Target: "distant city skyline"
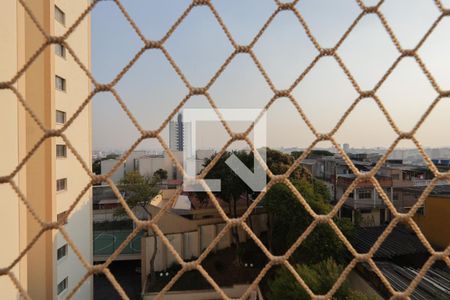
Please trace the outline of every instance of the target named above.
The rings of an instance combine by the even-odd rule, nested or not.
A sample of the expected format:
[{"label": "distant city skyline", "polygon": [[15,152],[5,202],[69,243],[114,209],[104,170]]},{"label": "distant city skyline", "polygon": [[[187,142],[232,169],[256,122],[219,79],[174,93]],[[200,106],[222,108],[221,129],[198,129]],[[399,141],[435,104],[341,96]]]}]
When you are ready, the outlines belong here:
[{"label": "distant city skyline", "polygon": [[[182,82],[159,50],[149,50],[143,54],[116,86],[119,95],[144,129],[155,130],[188,92]],[[203,86],[232,52],[232,48],[210,11],[205,7],[195,7],[167,41],[165,47],[193,86]],[[318,53],[315,49],[292,12],[280,12],[252,49],[278,90],[285,89],[293,82]],[[334,58],[326,57],[321,59],[294,90],[293,94],[315,128],[321,133],[329,133],[358,95]],[[94,75],[99,82],[109,82],[143,46],[140,40],[113,2],[100,2],[92,12],[92,63]],[[340,47],[338,53],[363,90],[371,89],[399,55],[378,18],[369,15],[364,17]],[[404,58],[377,92],[391,116],[403,132],[411,129],[437,95],[413,58]],[[261,108],[274,96],[248,54],[238,54],[208,91],[220,108]],[[353,147],[389,147],[397,137],[382,112],[372,99],[364,99],[355,108],[334,136],[339,144],[349,143]],[[93,149],[127,149],[139,138],[138,132],[109,92],[96,95],[93,100]],[[360,12],[354,1],[315,0],[299,2],[298,8],[322,47],[332,47]],[[381,9],[404,48],[413,48],[439,14],[432,1],[399,1],[385,1]],[[275,9],[273,1],[250,1],[212,1],[238,44],[248,44]],[[285,99],[278,99],[268,111],[267,141],[269,147],[308,147],[315,138],[291,103]],[[124,0],[123,5],[147,38],[154,40],[160,39],[191,1],[136,1]],[[450,90],[450,56],[450,41],[444,34],[450,30],[450,20],[444,18],[418,53],[443,90]],[[444,129],[450,127],[450,101],[446,97],[437,105],[416,135],[424,147],[444,147],[450,145],[450,133]],[[221,124],[206,124],[198,127],[197,136],[202,137],[197,148],[220,148],[229,138]],[[211,106],[203,96],[194,96],[186,103],[184,108],[203,108]],[[142,142],[138,149],[162,148],[156,140]],[[169,130],[168,125],[161,133],[169,145]],[[237,124],[231,128],[245,129],[245,124]]]}]

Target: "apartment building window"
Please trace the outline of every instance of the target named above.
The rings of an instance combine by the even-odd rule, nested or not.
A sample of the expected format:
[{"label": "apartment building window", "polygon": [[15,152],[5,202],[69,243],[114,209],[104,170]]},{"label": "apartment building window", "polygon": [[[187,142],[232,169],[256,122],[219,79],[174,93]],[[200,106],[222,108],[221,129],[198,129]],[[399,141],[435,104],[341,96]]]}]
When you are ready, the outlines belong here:
[{"label": "apartment building window", "polygon": [[56,145],[56,157],[60,158],[64,158],[67,157],[67,149],[66,145]]},{"label": "apartment building window", "polygon": [[55,85],[56,89],[62,91],[66,91],[66,80],[63,78],[57,75],[55,77]]},{"label": "apartment building window", "polygon": [[57,20],[60,24],[65,25],[65,14],[59,7],[55,6],[55,20]]},{"label": "apartment building window", "polygon": [[358,198],[361,199],[372,199],[372,191],[369,189],[363,189],[358,191]]},{"label": "apartment building window", "polygon": [[66,113],[62,111],[56,110],[56,123],[63,124],[66,122]]},{"label": "apartment building window", "polygon": [[55,54],[63,58],[67,57],[66,56],[66,50],[64,46],[65,45],[59,44],[55,44]]},{"label": "apartment building window", "polygon": [[416,212],[416,215],[424,216],[425,215],[425,211],[423,206],[421,207],[419,207]]},{"label": "apartment building window", "polygon": [[58,283],[57,288],[57,294],[59,295],[67,289],[68,285],[68,277],[65,278],[61,281]]},{"label": "apartment building window", "polygon": [[66,243],[65,245],[62,246],[57,249],[57,260],[59,260],[66,256],[67,256],[68,251],[68,247]]},{"label": "apartment building window", "polygon": [[57,191],[63,191],[67,189],[67,179],[65,178],[61,178],[63,179],[57,179],[56,186]]}]

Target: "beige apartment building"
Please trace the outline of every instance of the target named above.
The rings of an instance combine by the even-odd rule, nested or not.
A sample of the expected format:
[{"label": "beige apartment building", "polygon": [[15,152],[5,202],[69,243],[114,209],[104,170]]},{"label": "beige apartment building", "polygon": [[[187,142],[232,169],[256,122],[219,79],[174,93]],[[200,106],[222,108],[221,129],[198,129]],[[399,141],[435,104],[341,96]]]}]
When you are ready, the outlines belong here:
[{"label": "beige apartment building", "polygon": [[[46,129],[60,129],[86,98],[91,89],[90,81],[64,46],[51,44],[43,51],[14,85]],[[54,137],[45,140],[13,179],[39,217],[46,222],[53,222],[66,211],[89,181],[89,177],[61,138]],[[72,290],[85,274],[86,270],[60,233],[54,230],[45,232],[12,269],[12,273],[32,299],[62,299]],[[1,0],[0,5],[0,82],[10,81],[43,43],[45,39],[17,0]],[[0,139],[1,143],[0,168],[0,177],[9,175],[44,134],[19,102],[12,90],[0,89]],[[7,182],[0,185],[0,269],[10,266],[13,262],[38,233],[41,228]],[[91,0],[24,0],[47,34],[57,36],[64,34],[86,8]],[[65,227],[69,235],[87,261],[92,262],[92,214],[91,195],[90,191],[83,196],[70,216]],[[89,104],[66,130],[66,135],[87,165],[91,166],[91,109]],[[90,69],[90,19],[87,15],[67,40],[82,63]],[[19,293],[8,276],[0,276],[0,299],[19,299]],[[88,278],[75,295],[74,299],[92,299],[92,279]]]}]

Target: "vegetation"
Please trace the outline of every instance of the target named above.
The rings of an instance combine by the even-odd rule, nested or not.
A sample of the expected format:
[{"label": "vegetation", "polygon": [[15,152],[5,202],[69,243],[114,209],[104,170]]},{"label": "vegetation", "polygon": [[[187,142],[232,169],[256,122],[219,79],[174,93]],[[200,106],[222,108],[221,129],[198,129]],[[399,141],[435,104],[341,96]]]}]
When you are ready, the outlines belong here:
[{"label": "vegetation", "polygon": [[[220,179],[221,183],[221,191],[216,193],[222,200],[228,203],[229,213],[233,218],[237,218],[237,202],[243,194],[248,193],[248,188],[245,184],[226,164],[226,160],[233,154],[237,155],[242,161],[246,160],[246,152],[242,151],[235,152],[225,152],[206,176],[207,179]],[[233,241],[238,248],[240,243],[236,227],[232,231]],[[206,167],[212,160],[214,157],[205,160],[204,166]],[[204,195],[199,195],[199,199],[207,199]],[[198,193],[202,194],[206,193]]]},{"label": "vegetation", "polygon": [[[330,289],[342,270],[342,265],[347,263],[347,250],[336,234],[328,224],[318,224],[292,255],[289,260],[296,265],[296,269],[305,280],[315,293],[324,294]],[[291,190],[284,184],[273,185],[261,202],[268,213],[269,219],[267,239],[269,250],[276,255],[283,255],[307,228],[312,223],[313,219]],[[217,162],[205,178],[220,179],[222,190],[218,195],[223,200],[228,203],[231,216],[236,217],[236,203],[243,195],[256,197],[258,193],[251,190],[224,162],[234,153],[248,168],[253,169],[253,154],[243,151],[231,152],[226,152]],[[314,212],[318,214],[328,214],[332,209],[330,202],[331,196],[327,187],[322,181],[315,179],[309,171],[299,166],[290,174],[289,179]],[[310,299],[306,293],[287,270],[281,269],[273,274],[275,275],[268,285],[271,294],[270,299]],[[283,174],[290,169],[295,160],[301,153],[288,154],[266,148],[266,163],[273,174]],[[334,221],[348,239],[352,240],[356,230],[350,220],[336,218]],[[364,299],[345,285],[335,294],[335,299]],[[313,153],[315,155],[333,155],[322,151]],[[237,244],[239,253],[239,241],[236,233],[232,233]],[[204,167],[212,161],[213,157],[205,161]]]},{"label": "vegetation", "polygon": [[[158,183],[162,180],[157,176],[150,177],[146,176],[143,176],[137,172],[130,172],[125,174],[125,175],[119,183],[119,187],[124,196],[124,198],[130,208],[140,207],[146,212],[149,220],[153,218],[152,213],[146,208],[150,200],[159,194]],[[154,247],[151,259],[150,260],[150,274],[154,275],[154,265],[158,248],[156,235],[153,231],[153,241]],[[125,213],[124,208],[121,207],[116,210],[116,214],[120,215]],[[151,276],[153,279],[155,276]]]},{"label": "vegetation", "polygon": [[158,170],[154,172],[154,176],[160,179],[160,181],[165,180],[167,180],[168,176],[168,174],[166,170],[162,169],[158,169]]},{"label": "vegetation", "polygon": [[[318,263],[306,265],[307,264],[297,265],[296,264],[295,269],[311,290],[316,294],[324,295],[330,290],[339,277],[343,270],[343,266],[336,263],[333,259],[330,258]],[[296,280],[294,276],[285,268],[280,268],[277,270],[275,278],[269,283],[269,300],[281,299],[288,300],[292,299],[295,300],[311,299],[307,293]],[[333,296],[333,299],[341,300],[367,300],[371,298],[359,292],[351,290],[347,282],[344,282]]]},{"label": "vegetation", "polygon": [[[326,150],[313,150],[308,154],[307,158],[313,158],[325,156],[333,156],[334,154]],[[291,155],[296,159],[301,156],[304,152],[305,151],[293,151],[292,150]]]},{"label": "vegetation", "polygon": [[[271,225],[269,228],[269,246],[275,254],[283,254],[292,245],[311,223],[313,219],[298,200],[290,189],[285,184],[277,184],[271,188],[263,199],[263,203],[269,215]],[[327,224],[319,224],[310,234],[306,240],[301,244],[301,250],[294,253],[293,259],[297,262],[301,261],[316,262],[332,257],[338,261],[344,260],[346,249],[334,232]],[[301,194],[314,211],[318,214],[326,214],[332,209],[331,205],[327,202],[328,196],[328,192],[321,182],[315,180],[311,183],[305,179],[292,182],[294,186]],[[354,228],[350,221],[345,219],[336,219],[335,221],[347,238],[351,239],[354,234]]]}]

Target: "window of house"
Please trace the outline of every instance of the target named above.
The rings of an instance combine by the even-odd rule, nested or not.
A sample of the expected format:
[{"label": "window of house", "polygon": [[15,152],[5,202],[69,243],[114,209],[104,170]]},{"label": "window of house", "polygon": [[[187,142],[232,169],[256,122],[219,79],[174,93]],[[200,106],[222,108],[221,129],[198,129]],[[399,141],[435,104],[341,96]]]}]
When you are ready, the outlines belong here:
[{"label": "window of house", "polygon": [[358,198],[361,199],[372,199],[372,191],[369,189],[363,189],[358,191]]},{"label": "window of house", "polygon": [[424,213],[424,207],[422,206],[423,207],[419,207],[416,212],[416,215],[424,216],[425,211]]},{"label": "window of house", "polygon": [[57,110],[56,113],[56,123],[62,124],[66,123],[66,113],[60,110]]},{"label": "window of house", "polygon": [[65,278],[61,281],[58,283],[57,288],[57,293],[58,295],[65,291],[67,289],[68,285],[68,277]]},{"label": "window of house", "polygon": [[66,145],[56,145],[56,157],[61,158],[63,158],[67,156],[67,149]]},{"label": "window of house", "polygon": [[68,247],[66,243],[65,245],[62,246],[57,249],[57,260],[59,260],[66,256],[67,256],[68,251]]},{"label": "window of house", "polygon": [[55,77],[55,85],[56,89],[62,91],[66,91],[66,80],[63,78],[57,75]]},{"label": "window of house", "polygon": [[55,6],[55,20],[57,20],[60,24],[65,25],[65,14],[59,7]]},{"label": "window of house", "polygon": [[67,189],[67,179],[65,178],[61,179],[58,179],[56,183],[56,187],[57,191],[62,191]]},{"label": "window of house", "polygon": [[67,57],[66,56],[66,50],[64,46],[65,45],[59,44],[55,44],[55,54],[63,58]]}]

